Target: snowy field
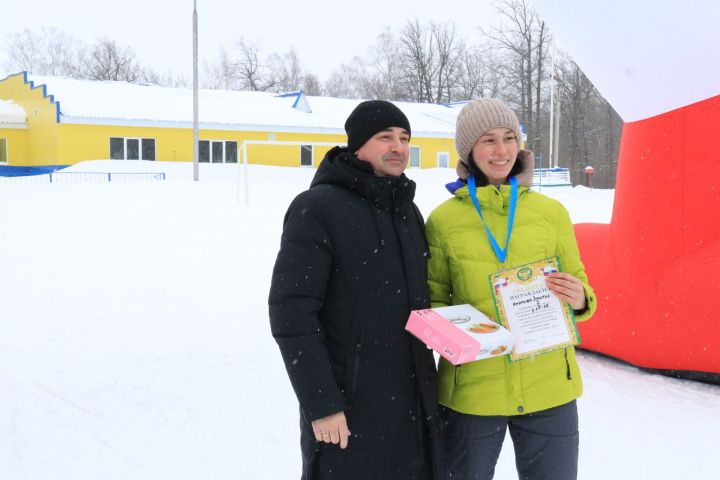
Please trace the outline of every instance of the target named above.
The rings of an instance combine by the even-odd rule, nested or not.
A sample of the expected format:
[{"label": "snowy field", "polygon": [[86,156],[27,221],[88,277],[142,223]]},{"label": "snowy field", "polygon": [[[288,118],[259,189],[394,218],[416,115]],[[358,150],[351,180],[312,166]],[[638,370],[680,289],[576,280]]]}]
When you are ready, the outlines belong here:
[{"label": "snowy field", "polygon": [[[192,182],[191,165],[144,162],[90,162],[72,167],[75,171],[165,171],[167,181],[0,186],[0,480],[154,479],[285,480],[300,478],[297,405],[268,326],[266,299],[285,209],[293,196],[307,186],[315,170],[249,166],[249,206],[245,206],[241,167],[202,165],[200,183]],[[592,354],[580,353],[586,393],[579,401],[581,428],[580,479],[720,479],[720,387],[662,377]],[[613,191],[563,187],[542,190],[567,205],[574,222],[609,222]],[[408,172],[419,184],[418,204],[425,215],[447,196],[443,184],[454,179],[450,170],[435,169]],[[507,442],[497,468],[496,479],[516,479],[511,444]]]}]

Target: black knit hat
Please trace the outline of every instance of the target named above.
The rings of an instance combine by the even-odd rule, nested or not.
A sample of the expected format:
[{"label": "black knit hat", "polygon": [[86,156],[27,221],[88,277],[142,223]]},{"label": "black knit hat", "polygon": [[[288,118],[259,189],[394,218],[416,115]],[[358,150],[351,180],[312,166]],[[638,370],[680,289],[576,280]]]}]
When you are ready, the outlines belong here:
[{"label": "black knit hat", "polygon": [[410,135],[411,131],[409,121],[403,112],[396,106],[388,101],[380,100],[368,100],[360,103],[350,114],[345,123],[345,128],[348,138],[348,148],[351,153],[354,153],[364,145],[366,141],[379,132],[391,127],[399,127],[405,129]]}]

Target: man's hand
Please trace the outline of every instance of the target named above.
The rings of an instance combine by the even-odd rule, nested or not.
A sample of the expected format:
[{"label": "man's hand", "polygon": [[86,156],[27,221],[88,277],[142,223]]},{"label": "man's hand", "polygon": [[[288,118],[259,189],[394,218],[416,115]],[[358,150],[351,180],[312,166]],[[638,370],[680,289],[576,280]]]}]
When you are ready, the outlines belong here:
[{"label": "man's hand", "polygon": [[340,448],[345,449],[348,444],[348,440],[351,433],[348,428],[345,415],[343,411],[316,420],[312,422],[312,427],[317,441],[320,442],[339,444]]},{"label": "man's hand", "polygon": [[575,310],[578,311],[585,309],[587,300],[586,299],[582,282],[571,274],[560,272],[554,272],[545,277],[546,285],[557,297],[566,302]]}]

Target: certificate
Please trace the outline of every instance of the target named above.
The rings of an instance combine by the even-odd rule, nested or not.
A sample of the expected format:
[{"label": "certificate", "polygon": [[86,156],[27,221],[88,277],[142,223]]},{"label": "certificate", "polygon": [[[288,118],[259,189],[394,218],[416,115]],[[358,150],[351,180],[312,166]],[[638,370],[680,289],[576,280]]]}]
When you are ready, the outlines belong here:
[{"label": "certificate", "polygon": [[559,261],[557,256],[494,273],[490,276],[491,288],[499,322],[515,335],[515,345],[510,354],[510,360],[518,360],[580,343],[579,336],[571,307],[550,291],[545,282],[545,276],[560,270]]}]

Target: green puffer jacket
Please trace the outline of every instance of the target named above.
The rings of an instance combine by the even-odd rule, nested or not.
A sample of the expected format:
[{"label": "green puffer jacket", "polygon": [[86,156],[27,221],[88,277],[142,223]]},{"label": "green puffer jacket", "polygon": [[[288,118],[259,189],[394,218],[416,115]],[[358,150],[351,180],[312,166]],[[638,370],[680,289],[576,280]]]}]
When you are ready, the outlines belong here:
[{"label": "green puffer jacket", "polygon": [[[457,190],[454,197],[437,207],[430,215],[426,228],[431,254],[429,265],[429,283],[433,307],[463,304],[471,304],[497,322],[488,276],[497,271],[558,255],[562,269],[583,281],[587,301],[587,310],[575,316],[577,321],[587,320],[596,310],[596,299],[581,261],[572,224],[566,209],[557,201],[524,187],[520,187],[515,220],[506,261],[501,264],[493,251],[481,220],[465,186]],[[456,411],[469,414],[510,416],[535,412],[563,404],[578,398],[582,392],[582,383],[574,349],[570,347],[511,363],[506,355],[469,363],[455,367],[442,358],[439,367],[439,402]],[[510,185],[502,185],[499,190],[493,186],[477,188],[477,196],[487,225],[502,248],[506,240]]]}]

